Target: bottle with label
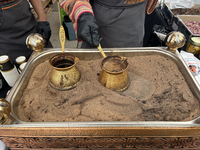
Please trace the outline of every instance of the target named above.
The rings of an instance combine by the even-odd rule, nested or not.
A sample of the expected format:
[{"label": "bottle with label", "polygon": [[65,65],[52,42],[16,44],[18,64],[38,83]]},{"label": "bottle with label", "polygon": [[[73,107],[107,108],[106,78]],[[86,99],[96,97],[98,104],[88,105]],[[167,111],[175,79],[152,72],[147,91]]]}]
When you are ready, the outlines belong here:
[{"label": "bottle with label", "polygon": [[2,75],[10,87],[12,87],[17,79],[19,75],[19,71],[18,73],[16,66],[11,62],[10,58],[6,55],[2,55],[1,57],[0,55],[0,71]]}]

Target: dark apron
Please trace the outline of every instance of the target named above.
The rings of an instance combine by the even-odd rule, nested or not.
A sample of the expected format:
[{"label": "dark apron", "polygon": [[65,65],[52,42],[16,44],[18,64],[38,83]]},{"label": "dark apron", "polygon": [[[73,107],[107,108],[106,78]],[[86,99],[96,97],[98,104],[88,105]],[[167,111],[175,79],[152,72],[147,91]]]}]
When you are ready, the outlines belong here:
[{"label": "dark apron", "polygon": [[[35,33],[36,32],[36,28],[37,22],[35,18],[30,9],[30,6],[27,0],[16,0],[12,2],[4,3],[0,4],[0,55],[8,55],[11,61],[16,65],[15,59],[19,56],[24,56],[28,59],[32,53],[33,51],[27,48],[26,43],[26,39],[31,33]],[[8,91],[11,87],[10,87],[6,84],[4,88],[0,90],[0,98],[5,98]]]},{"label": "dark apron", "polygon": [[[143,45],[144,27],[145,16],[145,12],[147,0],[98,0],[94,0],[92,5],[94,13],[95,18],[96,18],[99,29],[99,35],[103,38],[101,42],[101,46],[105,48],[124,47],[142,47]],[[82,47],[89,47],[83,41]]]},{"label": "dark apron", "polygon": [[32,50],[28,49],[26,45],[26,39],[31,33],[35,33],[36,31],[37,20],[35,18],[32,12],[31,11],[29,3],[25,0],[16,0],[12,2],[4,3],[0,4],[0,19],[1,17],[0,26],[0,55],[8,55],[13,62],[15,63],[15,59],[19,56],[21,55],[25,56],[29,58],[32,52]]}]

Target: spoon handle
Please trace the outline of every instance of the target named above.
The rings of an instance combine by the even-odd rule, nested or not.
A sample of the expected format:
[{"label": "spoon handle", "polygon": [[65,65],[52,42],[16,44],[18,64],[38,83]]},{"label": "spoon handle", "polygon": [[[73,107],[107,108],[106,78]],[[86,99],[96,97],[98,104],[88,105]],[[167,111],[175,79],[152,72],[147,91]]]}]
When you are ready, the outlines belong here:
[{"label": "spoon handle", "polygon": [[100,43],[98,47],[97,47],[105,59],[106,56],[103,50],[102,49]]},{"label": "spoon handle", "polygon": [[62,52],[64,53],[64,49],[65,39],[65,31],[62,25],[61,24],[59,32],[59,36],[62,48]]}]

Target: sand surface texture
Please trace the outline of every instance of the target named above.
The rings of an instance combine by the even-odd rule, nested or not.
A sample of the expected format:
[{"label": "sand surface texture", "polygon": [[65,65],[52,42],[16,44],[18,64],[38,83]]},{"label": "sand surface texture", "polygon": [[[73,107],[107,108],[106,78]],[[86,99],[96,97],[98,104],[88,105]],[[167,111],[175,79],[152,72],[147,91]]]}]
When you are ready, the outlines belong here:
[{"label": "sand surface texture", "polygon": [[52,88],[49,84],[49,77],[51,69],[48,61],[46,61],[37,66],[34,71],[17,107],[19,119],[30,122],[56,122],[79,121],[186,121],[191,120],[199,116],[199,102],[193,95],[183,76],[174,62],[168,58],[158,55],[147,56],[127,57],[129,65],[129,67],[127,71],[131,82],[129,88],[123,92],[114,92],[106,88],[99,83],[98,78],[101,71],[100,63],[102,59],[86,61],[82,60],[78,62],[76,66],[81,74],[81,79],[76,88],[66,91],[60,91]]}]

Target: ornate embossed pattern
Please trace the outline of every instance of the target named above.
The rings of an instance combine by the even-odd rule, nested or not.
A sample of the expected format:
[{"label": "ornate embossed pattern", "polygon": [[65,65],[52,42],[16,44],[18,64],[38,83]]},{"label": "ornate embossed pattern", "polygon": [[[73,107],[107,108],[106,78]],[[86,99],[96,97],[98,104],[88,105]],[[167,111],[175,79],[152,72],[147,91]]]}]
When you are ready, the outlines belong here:
[{"label": "ornate embossed pattern", "polygon": [[45,137],[36,138],[20,137],[22,138],[6,137],[0,137],[1,140],[6,143],[7,147],[12,148],[125,148],[123,149],[130,148],[139,148],[143,149],[145,148],[149,149],[156,148],[165,148],[169,149],[180,148],[192,149],[196,148],[200,148],[200,141],[199,137],[178,137],[174,138],[154,137],[135,137],[131,138],[131,137],[127,138],[123,137],[103,138],[105,137],[95,138],[91,138],[85,137],[75,138],[69,137],[71,138],[52,138],[54,137],[49,138]]}]

